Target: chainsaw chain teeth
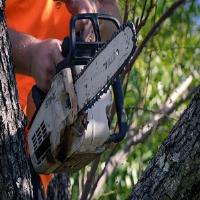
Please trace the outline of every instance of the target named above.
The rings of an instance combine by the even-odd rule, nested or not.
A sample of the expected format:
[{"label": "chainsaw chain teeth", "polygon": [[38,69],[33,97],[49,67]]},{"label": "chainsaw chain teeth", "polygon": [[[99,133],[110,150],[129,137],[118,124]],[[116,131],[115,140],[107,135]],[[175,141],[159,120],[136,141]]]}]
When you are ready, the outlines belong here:
[{"label": "chainsaw chain teeth", "polygon": [[88,67],[93,61],[106,47],[118,34],[128,26],[130,27],[133,33],[133,39],[132,37],[133,42],[135,45],[132,50],[129,56],[128,57],[112,78],[104,85],[103,89],[100,90],[93,98],[89,100],[85,106],[79,111],[79,113],[83,112],[89,109],[93,106],[95,102],[99,100],[102,95],[107,92],[110,86],[115,82],[117,78],[123,71],[125,67],[129,62],[135,51],[136,47],[136,41],[137,41],[136,37],[136,33],[135,28],[133,24],[129,22],[123,25],[112,35],[111,39],[106,42],[103,46],[104,47],[99,48],[95,55],[90,61],[82,70],[75,78],[75,82],[79,79]]}]

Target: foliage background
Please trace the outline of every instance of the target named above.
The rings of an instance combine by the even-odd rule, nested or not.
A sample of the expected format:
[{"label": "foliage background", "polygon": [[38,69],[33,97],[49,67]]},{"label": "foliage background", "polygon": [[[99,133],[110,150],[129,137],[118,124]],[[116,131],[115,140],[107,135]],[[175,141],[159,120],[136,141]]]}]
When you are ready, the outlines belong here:
[{"label": "foliage background", "polygon": [[[168,18],[162,26],[149,41],[133,65],[130,72],[125,75],[124,82],[125,106],[127,113],[129,125],[129,130],[128,135],[122,143],[114,146],[101,156],[100,161],[97,161],[98,166],[94,177],[98,177],[106,165],[113,156],[117,155],[119,163],[115,163],[116,167],[112,170],[111,174],[106,176],[106,170],[102,175],[107,177],[102,184],[98,183],[94,195],[90,192],[89,199],[119,200],[123,199],[127,199],[135,184],[147,165],[149,160],[154,156],[163,140],[164,140],[182,112],[186,108],[193,93],[199,84],[200,72],[200,2],[193,0],[176,10],[176,12]],[[163,14],[175,1],[171,0],[145,0],[141,1],[133,0],[128,1],[120,0],[120,9],[125,21],[128,20],[135,23],[138,33],[138,45],[139,47],[147,34],[155,23]],[[91,166],[87,166],[85,169],[71,176],[71,195],[72,199],[78,199],[85,186],[84,185],[90,173]],[[160,121],[154,125],[149,133],[142,138],[131,145],[126,152],[127,145],[148,122],[162,115],[164,115]],[[170,113],[166,112],[166,103],[171,101],[173,108]],[[174,93],[176,94],[185,83],[186,85],[175,100],[172,98]],[[124,161],[120,163],[121,158],[119,152],[127,153]],[[96,180],[90,182],[90,191]],[[144,23],[141,24],[143,17],[148,16]],[[113,121],[113,128],[115,123]],[[129,9],[127,10],[127,4]]]}]

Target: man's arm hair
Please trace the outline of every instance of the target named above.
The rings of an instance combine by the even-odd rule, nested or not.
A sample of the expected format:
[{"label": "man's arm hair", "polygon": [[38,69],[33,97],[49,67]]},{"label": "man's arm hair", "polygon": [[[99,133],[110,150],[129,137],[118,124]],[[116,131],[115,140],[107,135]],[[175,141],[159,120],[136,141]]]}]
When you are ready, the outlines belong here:
[{"label": "man's arm hair", "polygon": [[61,41],[56,39],[41,40],[27,34],[21,33],[9,28],[8,30],[11,43],[11,48],[15,69],[16,72],[27,75],[32,76],[36,81],[37,86],[44,91],[48,90],[51,84],[52,79],[55,74],[56,68],[55,68],[58,63],[63,60],[61,52]]},{"label": "man's arm hair", "polygon": [[36,41],[36,38],[32,37],[32,36],[15,31],[14,29],[8,28],[8,31],[11,44],[11,51],[15,68],[16,72],[17,72],[31,76],[31,54],[29,51],[30,47],[29,49],[30,44],[31,44]]}]

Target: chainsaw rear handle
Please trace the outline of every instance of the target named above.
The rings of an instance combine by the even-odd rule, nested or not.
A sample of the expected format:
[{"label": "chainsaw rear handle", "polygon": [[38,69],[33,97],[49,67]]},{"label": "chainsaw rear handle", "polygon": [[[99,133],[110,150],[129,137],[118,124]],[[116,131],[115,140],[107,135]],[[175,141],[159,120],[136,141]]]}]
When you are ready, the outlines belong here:
[{"label": "chainsaw rear handle", "polygon": [[[65,59],[58,64],[56,68],[56,73],[69,66],[73,71],[73,67],[77,65],[86,65],[95,54],[96,51],[104,45],[104,44],[101,40],[99,25],[99,20],[107,20],[113,22],[117,29],[119,29],[120,24],[118,20],[111,16],[103,14],[91,13],[84,14],[79,14],[72,17],[70,24],[70,37],[65,38],[62,44],[62,53]],[[110,142],[119,143],[125,136],[127,131],[127,127],[126,115],[123,104],[123,95],[121,83],[119,76],[113,85],[114,98],[115,102],[119,132],[112,134],[106,143],[112,143]],[[75,26],[77,20],[84,20],[86,19],[91,20],[96,40],[95,42],[84,42],[81,37],[76,34]],[[38,110],[44,99],[46,94],[35,85],[32,89],[32,98]]]}]

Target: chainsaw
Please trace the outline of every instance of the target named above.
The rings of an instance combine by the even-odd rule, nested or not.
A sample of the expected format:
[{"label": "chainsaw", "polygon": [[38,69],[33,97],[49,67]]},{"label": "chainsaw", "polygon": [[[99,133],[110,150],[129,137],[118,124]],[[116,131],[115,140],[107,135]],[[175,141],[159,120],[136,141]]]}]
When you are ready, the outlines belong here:
[{"label": "chainsaw", "polygon": [[[120,79],[120,75],[128,63],[136,48],[136,34],[133,24],[129,23],[120,26],[118,20],[111,16],[103,14],[86,13],[73,16],[70,23],[70,37],[66,37],[62,44],[62,53],[65,59],[56,66],[56,74],[52,82],[50,90],[45,95],[36,85],[32,89],[32,96],[37,108],[37,111],[31,123],[28,138],[30,157],[34,168],[37,173],[46,174],[66,171],[72,172],[80,169],[96,158],[96,156],[104,152],[110,143],[118,143],[125,137],[127,129],[126,114],[123,105],[123,97]],[[76,31],[76,23],[80,20],[89,20],[93,29],[95,40],[91,42],[86,41],[81,37],[81,33]],[[113,89],[119,133],[111,133],[110,129],[109,116],[112,101],[110,88],[111,84]],[[108,41],[102,41],[100,27],[104,21],[107,21],[116,27],[116,31]]]}]

